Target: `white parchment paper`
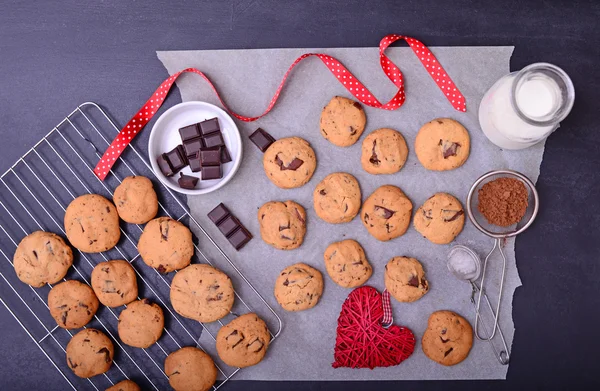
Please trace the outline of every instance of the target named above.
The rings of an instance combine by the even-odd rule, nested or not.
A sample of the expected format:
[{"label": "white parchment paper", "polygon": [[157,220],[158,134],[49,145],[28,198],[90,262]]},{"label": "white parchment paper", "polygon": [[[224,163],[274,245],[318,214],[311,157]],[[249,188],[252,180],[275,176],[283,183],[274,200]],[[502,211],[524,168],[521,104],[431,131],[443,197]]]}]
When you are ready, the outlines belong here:
[{"label": "white parchment paper", "polygon": [[[434,53],[466,97],[468,108],[465,114],[454,110],[409,48],[389,48],[387,54],[401,69],[405,76],[407,100],[403,107],[395,112],[366,108],[367,124],[365,135],[378,128],[389,127],[399,130],[406,138],[410,151],[406,165],[398,174],[379,176],[367,174],[360,166],[361,141],[349,148],[336,147],[322,138],[318,130],[321,108],[335,95],[350,96],[318,59],[308,59],[295,69],[274,110],[266,117],[253,123],[238,122],[244,143],[244,160],[235,178],[223,188],[206,196],[189,197],[188,202],[194,215],[224,249],[270,304],[278,311],[284,322],[282,334],[274,343],[265,360],[255,367],[242,370],[234,379],[272,380],[385,380],[408,379],[504,379],[509,367],[499,365],[488,343],[476,341],[468,358],[455,367],[444,367],[430,360],[423,354],[420,343],[429,315],[436,310],[447,309],[458,312],[474,323],[474,313],[471,305],[469,284],[456,280],[446,268],[446,255],[451,245],[436,245],[423,238],[411,227],[404,236],[385,243],[377,241],[368,234],[357,217],[348,224],[330,225],[317,218],[312,205],[312,192],[317,183],[332,172],[345,171],[354,175],[359,181],[364,199],[382,184],[399,185],[412,201],[415,210],[435,192],[449,192],[465,203],[469,187],[477,177],[489,170],[507,168],[518,170],[536,181],[538,176],[544,148],[543,144],[521,151],[504,151],[490,143],[479,129],[477,111],[482,95],[497,79],[509,72],[509,60],[514,47],[433,47]],[[397,367],[374,369],[335,369],[331,368],[338,316],[343,302],[351,290],[342,288],[333,283],[326,274],[323,262],[323,253],[328,243],[346,238],[356,239],[364,248],[375,271],[368,283],[382,291],[384,266],[395,255],[413,256],[423,262],[431,288],[423,298],[413,303],[399,303],[392,299],[395,322],[410,327],[418,338],[414,355]],[[264,110],[289,64],[301,54],[312,51],[324,52],[339,58],[383,103],[392,96],[395,88],[380,70],[377,48],[341,48],[337,49],[281,49],[157,52],[170,75],[186,67],[195,67],[207,73],[233,109],[247,116],[257,115]],[[289,190],[279,189],[266,178],[261,164],[262,154],[246,137],[258,127],[262,127],[276,137],[299,136],[307,139],[316,151],[318,163],[316,171],[310,182],[301,188]],[[449,117],[460,121],[469,131],[472,143],[471,154],[465,165],[453,171],[435,172],[425,170],[418,161],[413,149],[415,136],[421,125],[437,117]],[[275,250],[261,240],[256,214],[258,208],[267,201],[292,199],[305,207],[308,216],[306,240],[300,248],[292,251]],[[297,313],[287,313],[279,307],[272,294],[275,278],[283,268],[297,262],[305,262],[322,271],[325,279],[325,290],[320,303],[312,309]],[[206,213],[223,201],[256,237],[242,251],[236,252],[206,217]],[[515,263],[514,240],[509,240],[506,246],[508,265],[501,312],[501,325],[510,344],[513,340],[512,299],[514,291],[521,283]],[[177,82],[183,101],[200,100],[218,104],[217,99],[203,80],[195,75],[184,75]],[[454,243],[469,245],[483,257],[494,242],[479,232],[469,221]],[[495,259],[490,266],[490,275],[497,276],[499,259]]]}]

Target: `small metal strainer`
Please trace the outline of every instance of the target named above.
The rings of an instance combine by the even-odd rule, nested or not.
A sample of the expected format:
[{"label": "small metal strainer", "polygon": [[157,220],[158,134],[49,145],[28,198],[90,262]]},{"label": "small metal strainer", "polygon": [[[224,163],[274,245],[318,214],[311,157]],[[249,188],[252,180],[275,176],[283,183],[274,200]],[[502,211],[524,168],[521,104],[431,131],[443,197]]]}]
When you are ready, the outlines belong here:
[{"label": "small metal strainer", "polygon": [[[506,258],[502,249],[503,241],[507,238],[515,236],[526,230],[533,222],[538,212],[539,206],[539,199],[538,194],[532,181],[524,175],[518,172],[510,170],[498,170],[486,173],[477,179],[470,189],[467,199],[467,212],[470,220],[475,226],[479,230],[486,235],[495,239],[494,246],[484,260],[481,281],[481,288],[477,300],[475,324],[475,332],[477,337],[481,340],[488,341],[494,338],[498,325],[498,318],[500,314],[500,306],[502,298],[504,280],[506,268]],[[486,183],[502,177],[505,177],[517,179],[523,182],[526,186],[528,193],[528,205],[524,216],[515,226],[509,227],[501,227],[490,224],[487,221],[478,210],[478,197],[479,191]],[[486,268],[487,270],[488,261],[497,248],[503,260],[503,264],[499,288],[499,294],[494,319],[494,324],[490,335],[486,338],[482,337],[479,333],[480,308],[482,295],[485,290]]]}]

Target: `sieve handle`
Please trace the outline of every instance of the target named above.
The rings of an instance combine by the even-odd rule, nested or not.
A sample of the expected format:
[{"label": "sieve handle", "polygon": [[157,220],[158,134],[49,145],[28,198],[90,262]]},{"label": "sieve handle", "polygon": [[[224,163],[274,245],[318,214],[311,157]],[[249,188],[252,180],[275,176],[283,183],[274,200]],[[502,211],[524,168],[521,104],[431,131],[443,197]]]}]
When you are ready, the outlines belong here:
[{"label": "sieve handle", "polygon": [[[494,338],[498,325],[498,320],[500,313],[500,305],[502,300],[503,286],[506,267],[506,258],[502,248],[502,242],[503,238],[496,238],[492,249],[485,258],[483,266],[481,285],[477,299],[475,323],[475,334],[478,339],[485,341],[489,341]],[[489,337],[485,338],[481,336],[479,332],[480,314],[480,310],[482,295],[485,290],[485,284],[488,261],[496,249],[500,252],[503,262],[501,277],[499,287],[499,294],[496,309],[494,316],[494,324]]]}]

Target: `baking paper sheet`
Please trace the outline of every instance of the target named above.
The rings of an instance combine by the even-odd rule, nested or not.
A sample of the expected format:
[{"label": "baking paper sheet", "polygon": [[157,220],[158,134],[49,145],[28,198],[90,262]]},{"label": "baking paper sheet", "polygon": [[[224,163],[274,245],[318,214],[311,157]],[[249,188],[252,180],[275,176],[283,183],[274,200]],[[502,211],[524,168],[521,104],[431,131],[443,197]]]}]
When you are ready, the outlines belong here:
[{"label": "baking paper sheet", "polygon": [[[404,236],[385,243],[377,241],[368,234],[358,217],[348,224],[332,225],[321,221],[315,214],[312,205],[312,189],[328,174],[339,171],[349,172],[358,179],[364,199],[382,184],[398,185],[411,198],[415,210],[435,192],[450,192],[464,203],[470,186],[481,174],[494,169],[511,168],[537,180],[544,148],[543,144],[521,151],[504,151],[487,141],[478,124],[478,105],[485,91],[498,79],[509,72],[509,60],[514,47],[432,47],[433,52],[466,97],[468,108],[466,113],[459,113],[452,108],[409,48],[389,48],[386,53],[401,69],[405,76],[407,100],[402,108],[392,112],[366,107],[367,127],[359,142],[348,148],[336,147],[321,137],[318,127],[322,107],[335,95],[351,97],[318,59],[307,59],[295,69],[273,111],[266,117],[253,123],[237,122],[244,139],[244,160],[235,178],[223,188],[206,196],[189,197],[188,202],[193,214],[224,249],[264,297],[279,313],[284,323],[282,334],[274,343],[265,360],[255,367],[242,370],[233,379],[273,380],[505,379],[508,368],[497,362],[488,343],[476,340],[468,359],[453,367],[445,367],[430,360],[423,354],[420,343],[429,315],[436,310],[449,309],[463,315],[473,324],[475,315],[469,299],[471,291],[469,284],[455,279],[446,268],[446,255],[451,245],[433,245],[411,227]],[[410,327],[418,338],[414,354],[399,366],[374,369],[335,369],[331,368],[338,316],[343,302],[351,290],[339,287],[329,279],[324,268],[323,253],[329,243],[348,238],[356,239],[364,248],[375,271],[368,283],[382,291],[384,267],[389,259],[398,255],[416,257],[424,265],[431,289],[424,297],[413,303],[400,303],[392,299],[395,323]],[[336,49],[279,49],[157,52],[170,75],[187,67],[195,67],[207,73],[233,110],[251,117],[263,112],[288,66],[301,54],[314,51],[327,53],[339,59],[384,103],[396,91],[379,67],[378,48],[340,48]],[[313,179],[301,188],[288,190],[279,189],[268,180],[262,168],[262,154],[246,137],[259,126],[276,137],[299,136],[309,141],[316,152],[318,163]],[[458,120],[469,130],[472,144],[470,157],[464,166],[452,171],[434,172],[425,170],[417,160],[413,147],[416,134],[422,124],[438,117],[450,117]],[[293,199],[305,207],[308,216],[306,240],[299,249],[288,251],[276,250],[261,241],[256,212],[267,201]],[[287,313],[279,307],[272,294],[275,279],[283,267],[303,261],[324,273],[325,289],[320,303],[312,309],[296,313]],[[382,127],[398,129],[406,138],[410,151],[406,165],[398,174],[378,176],[367,174],[360,166],[361,141],[367,133]],[[242,251],[236,252],[206,217],[206,213],[223,201],[256,237]],[[505,248],[508,262],[501,313],[501,325],[510,345],[513,339],[512,300],[514,291],[521,283],[515,263],[514,240],[509,240]],[[200,100],[218,104],[217,99],[203,80],[196,75],[183,75],[177,82],[183,101]],[[484,258],[494,241],[480,233],[469,221],[454,243],[469,245]],[[495,257],[490,265],[490,276],[498,276],[500,260]]]}]

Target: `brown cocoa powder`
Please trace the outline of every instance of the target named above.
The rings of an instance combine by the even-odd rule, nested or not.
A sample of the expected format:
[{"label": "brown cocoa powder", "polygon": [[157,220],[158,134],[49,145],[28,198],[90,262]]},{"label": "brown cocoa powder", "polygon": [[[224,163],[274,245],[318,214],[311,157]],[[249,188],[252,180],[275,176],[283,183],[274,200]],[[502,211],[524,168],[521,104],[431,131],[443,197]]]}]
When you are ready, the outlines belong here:
[{"label": "brown cocoa powder", "polygon": [[480,212],[490,224],[505,227],[518,223],[525,215],[528,204],[528,192],[523,182],[513,178],[502,177],[487,183],[478,191],[478,208]]}]

